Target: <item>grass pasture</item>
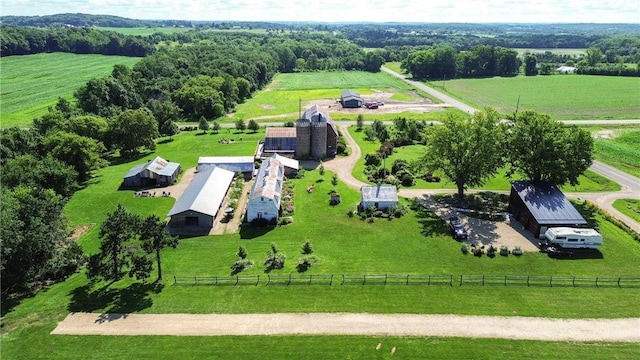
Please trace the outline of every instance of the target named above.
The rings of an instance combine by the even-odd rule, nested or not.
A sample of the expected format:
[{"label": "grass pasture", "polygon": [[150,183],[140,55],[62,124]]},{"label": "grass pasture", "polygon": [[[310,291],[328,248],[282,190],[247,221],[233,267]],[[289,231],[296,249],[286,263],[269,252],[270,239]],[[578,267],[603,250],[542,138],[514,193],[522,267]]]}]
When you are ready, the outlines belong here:
[{"label": "grass pasture", "polygon": [[[239,245],[244,246],[255,266],[240,274],[267,277],[261,265],[271,242],[275,242],[287,257],[285,269],[271,271],[270,275],[295,274],[301,243],[310,241],[320,262],[308,270],[306,274],[454,274],[507,274],[600,277],[638,276],[636,259],[640,256],[640,245],[619,229],[596,214],[588,217],[599,223],[599,230],[607,240],[602,247],[602,259],[556,260],[539,253],[493,258],[462,255],[456,242],[448,234],[444,222],[423,211],[410,212],[402,218],[369,222],[347,217],[346,212],[359,201],[359,193],[340,182],[334,188],[341,194],[342,204],[328,206],[332,174],[310,169],[302,180],[294,180],[295,223],[287,226],[263,229],[244,228],[237,234],[182,239],[178,248],[163,251],[164,284],[142,285],[126,280],[107,286],[100,284],[90,287],[82,271],[15,306],[3,304],[2,356],[14,359],[65,359],[168,358],[191,359],[206,357],[233,359],[260,358],[303,358],[308,359],[387,358],[391,347],[395,345],[401,358],[422,358],[427,350],[430,358],[492,358],[517,357],[535,352],[537,358],[634,358],[638,353],[637,344],[516,341],[504,339],[415,338],[346,336],[216,337],[122,336],[53,336],[49,332],[71,311],[163,313],[355,312],[541,316],[565,318],[615,318],[640,316],[637,305],[638,289],[600,289],[596,288],[496,286],[382,286],[340,285],[337,277],[334,285],[296,286],[211,286],[172,285],[173,276],[228,275]],[[72,225],[100,223],[120,202],[130,211],[142,214],[155,213],[163,217],[173,204],[173,198],[134,198],[131,191],[117,191],[123,175],[134,165],[158,155],[182,163],[184,169],[195,166],[198,155],[246,155],[252,152],[256,142],[263,134],[223,132],[216,135],[185,132],[174,137],[174,141],[160,141],[155,153],[102,169],[86,188],[76,193],[64,210]],[[98,249],[98,225],[79,240],[86,252],[93,253]],[[217,140],[223,137],[236,139],[234,144],[220,144]],[[310,195],[305,190],[311,182],[317,185]],[[382,350],[375,351],[377,343],[382,343]]]},{"label": "grass pasture", "polygon": [[46,113],[48,106],[54,106],[59,96],[71,100],[75,91],[90,79],[109,75],[116,64],[123,64],[131,67],[141,59],[139,58],[118,56],[90,55],[80,55],[64,53],[44,53],[32,55],[3,57],[0,60],[0,83],[2,84],[0,98],[0,114],[2,127],[20,126],[30,126],[33,119]]},{"label": "grass pasture", "polygon": [[582,48],[517,48],[513,50],[517,51],[519,57],[523,57],[527,53],[536,54],[550,52],[557,55],[567,55],[571,56],[576,57],[582,56],[586,54],[586,49]]},{"label": "grass pasture", "polygon": [[[575,186],[567,185],[561,187],[561,191],[572,192],[597,192],[616,191],[620,190],[620,186],[616,183],[588,169],[584,174],[579,177],[579,184]],[[368,182],[364,174],[365,164],[364,155],[375,152],[379,149],[380,145],[379,141],[372,142],[366,140],[364,132],[357,132],[355,125],[348,128],[351,135],[360,147],[363,155],[356,164],[353,171],[353,176],[359,180],[364,182]],[[393,149],[395,152],[386,159],[386,166],[389,170],[396,159],[403,159],[410,162],[418,160],[424,154],[424,146],[420,145],[412,145]],[[487,180],[485,184],[477,189],[482,190],[509,191],[510,187],[509,178],[506,177],[506,169],[501,169],[498,174]],[[441,182],[427,182],[422,179],[416,179],[416,184],[410,188],[423,189],[456,189],[455,184],[443,177]],[[436,171],[434,175],[442,177],[442,174]],[[512,180],[518,180],[517,174]]]},{"label": "grass pasture", "polygon": [[613,202],[613,207],[636,221],[636,222],[640,223],[640,199],[618,199]]},{"label": "grass pasture", "polygon": [[594,155],[595,159],[608,164],[639,178],[640,176],[640,128],[636,127],[632,128],[620,128],[609,130],[613,135],[609,137],[598,136],[594,141]]},{"label": "grass pasture", "polygon": [[404,82],[383,72],[372,73],[361,71],[333,71],[331,72],[310,72],[296,73],[278,74],[267,88],[270,90],[301,90],[324,89],[336,89],[336,94],[332,97],[339,98],[342,90],[353,89],[369,89],[369,91],[374,89],[383,90],[389,88],[396,88],[406,90],[411,89],[411,86]]},{"label": "grass pasture", "polygon": [[550,115],[555,120],[610,119],[633,119],[640,118],[640,103],[637,98],[640,93],[640,82],[634,77],[591,76],[583,75],[526,76],[507,77],[498,77],[478,79],[457,79],[451,80],[428,83],[432,87],[445,92],[477,108],[492,107],[503,113],[514,113],[519,98],[519,110],[533,110]]}]

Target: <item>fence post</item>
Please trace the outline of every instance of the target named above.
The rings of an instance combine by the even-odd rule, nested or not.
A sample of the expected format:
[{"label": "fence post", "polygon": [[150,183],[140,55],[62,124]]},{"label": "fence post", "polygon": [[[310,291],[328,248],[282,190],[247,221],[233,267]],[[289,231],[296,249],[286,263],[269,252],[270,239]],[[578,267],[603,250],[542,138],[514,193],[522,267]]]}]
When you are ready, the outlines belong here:
[{"label": "fence post", "polygon": [[504,280],[504,285],[507,286],[507,275],[505,275]]},{"label": "fence post", "polygon": [[596,287],[599,287],[598,282],[599,278],[597,276],[596,278],[596,282],[595,283]]},{"label": "fence post", "polygon": [[218,276],[216,276],[214,277],[215,281],[214,285],[217,285],[218,283]]},{"label": "fence post", "polygon": [[291,274],[289,274],[288,282],[287,285],[290,285],[291,281]]},{"label": "fence post", "polygon": [[235,285],[238,285],[239,281],[239,277],[240,276],[236,275],[236,281]]},{"label": "fence post", "polygon": [[452,288],[453,284],[452,286],[453,280],[453,276],[451,273],[450,278],[450,285]]},{"label": "fence post", "polygon": [[411,275],[407,274],[406,283],[406,285],[409,285],[409,276]]},{"label": "fence post", "polygon": [[309,285],[313,284],[312,283],[312,279],[313,275],[309,275]]},{"label": "fence post", "polygon": [[432,276],[428,275],[428,284],[430,287],[430,277]]},{"label": "fence post", "polygon": [[483,273],[482,278],[482,286],[485,286],[485,276]]},{"label": "fence post", "polygon": [[342,280],[341,285],[343,285],[345,280],[345,276],[346,275],[342,274]]},{"label": "fence post", "polygon": [[260,275],[257,275],[257,279],[255,287],[256,286],[258,286],[260,281]]},{"label": "fence post", "polygon": [[266,285],[269,285],[270,283],[270,276],[268,273],[267,277],[268,279]]},{"label": "fence post", "polygon": [[527,287],[531,286],[530,285],[530,281],[529,283],[530,277],[531,276],[527,276]]},{"label": "fence post", "polygon": [[177,283],[177,280],[175,275],[173,276],[174,278],[174,285],[178,284]]},{"label": "fence post", "polygon": [[330,284],[329,284],[331,287],[333,280],[333,274],[331,274],[330,280]]},{"label": "fence post", "polygon": [[575,287],[575,277],[574,275],[572,282],[572,286]]},{"label": "fence post", "polygon": [[620,286],[621,288],[620,283],[621,278],[619,277],[617,284],[620,289]]},{"label": "fence post", "polygon": [[198,283],[197,277],[195,275],[194,277],[194,284],[197,285]]},{"label": "fence post", "polygon": [[554,277],[550,276],[549,284],[551,288],[553,286],[552,283],[552,278]]},{"label": "fence post", "polygon": [[387,276],[389,275],[385,274],[385,280],[384,285],[387,285]]},{"label": "fence post", "polygon": [[461,273],[460,278],[460,286],[462,286],[463,282],[463,276]]}]

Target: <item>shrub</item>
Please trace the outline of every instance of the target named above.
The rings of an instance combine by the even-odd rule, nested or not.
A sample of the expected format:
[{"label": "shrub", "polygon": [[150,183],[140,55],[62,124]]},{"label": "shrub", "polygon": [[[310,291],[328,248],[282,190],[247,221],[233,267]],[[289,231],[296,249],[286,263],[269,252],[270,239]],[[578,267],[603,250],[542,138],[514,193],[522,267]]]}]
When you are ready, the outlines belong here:
[{"label": "shrub", "polygon": [[242,247],[244,246],[239,246],[238,250],[236,254],[240,259],[245,259],[247,257],[247,253],[246,248]]},{"label": "shrub", "polygon": [[350,219],[351,218],[354,216],[354,212],[355,212],[353,208],[351,206],[347,211],[347,215]]},{"label": "shrub", "polygon": [[461,245],[461,252],[466,255],[469,251],[468,246],[466,244],[462,244],[464,245]]},{"label": "shrub", "polygon": [[400,177],[400,181],[402,185],[407,187],[412,186],[415,184],[414,178],[413,175],[407,172]]},{"label": "shrub", "polygon": [[283,225],[287,225],[293,223],[293,218],[290,216],[284,216],[278,219],[278,225],[283,226]]},{"label": "shrub", "polygon": [[267,254],[267,258],[264,263],[265,270],[268,271],[275,269],[282,269],[284,266],[286,258],[285,254],[280,253],[275,243],[271,243],[271,247]]},{"label": "shrub", "polygon": [[309,255],[313,253],[314,251],[312,244],[308,241],[307,241],[301,245],[301,253],[305,255]]},{"label": "shrub", "polygon": [[252,260],[246,260],[242,259],[244,260],[239,260],[234,263],[231,267],[231,274],[234,275],[246,269],[248,269],[252,267],[254,263]]},{"label": "shrub", "polygon": [[365,166],[371,165],[376,167],[380,165],[382,161],[381,157],[379,154],[375,153],[373,154],[366,154],[365,157]]},{"label": "shrub", "polygon": [[512,254],[518,256],[523,254],[523,252],[520,246],[516,246],[512,251]]},{"label": "shrub", "polygon": [[492,244],[487,251],[487,256],[492,257],[494,257],[497,250]]},{"label": "shrub", "polygon": [[311,255],[307,256],[304,256],[300,258],[297,267],[298,272],[303,272],[307,270],[312,266],[319,262],[318,257]]},{"label": "shrub", "polygon": [[508,247],[503,245],[502,247],[501,245],[500,251],[500,255],[503,256],[508,256],[509,252],[509,251]]}]

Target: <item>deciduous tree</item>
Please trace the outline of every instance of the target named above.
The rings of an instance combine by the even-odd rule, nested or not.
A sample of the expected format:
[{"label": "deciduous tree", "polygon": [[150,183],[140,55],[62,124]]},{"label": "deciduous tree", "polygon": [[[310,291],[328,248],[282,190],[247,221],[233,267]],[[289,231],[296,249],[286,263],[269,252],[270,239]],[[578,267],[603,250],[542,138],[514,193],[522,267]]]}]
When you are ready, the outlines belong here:
[{"label": "deciduous tree", "polygon": [[150,150],[155,150],[156,145],[154,140],[159,137],[158,124],[150,111],[145,108],[124,111],[109,121],[108,131],[108,135],[110,142],[114,148],[120,150],[121,156],[127,156],[138,153],[139,148],[143,146]]},{"label": "deciduous tree", "polygon": [[178,244],[178,237],[169,234],[166,229],[166,222],[162,220],[155,214],[149,216],[143,220],[140,230],[140,240],[142,243],[142,248],[146,253],[155,255],[158,274],[158,280],[162,280],[161,252],[163,248],[168,247],[175,248]]}]

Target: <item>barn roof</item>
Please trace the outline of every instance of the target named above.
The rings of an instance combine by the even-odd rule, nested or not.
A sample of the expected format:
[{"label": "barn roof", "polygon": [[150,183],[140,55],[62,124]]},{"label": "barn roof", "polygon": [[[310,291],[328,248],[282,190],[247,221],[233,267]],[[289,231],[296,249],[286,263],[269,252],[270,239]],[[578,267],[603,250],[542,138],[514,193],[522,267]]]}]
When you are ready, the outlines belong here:
[{"label": "barn roof", "polygon": [[230,171],[237,172],[253,172],[254,168],[254,160],[253,156],[201,156],[198,160],[198,166],[203,165],[215,165]]},{"label": "barn roof", "polygon": [[365,186],[361,187],[362,201],[367,202],[381,202],[398,201],[397,188],[393,185],[374,185],[372,186]]},{"label": "barn roof", "polygon": [[564,223],[569,224],[586,224],[587,222],[555,184],[548,182],[514,181],[510,184],[536,220],[540,225]]},{"label": "barn roof", "polygon": [[296,136],[296,128],[294,127],[267,127],[265,131],[265,137],[267,138],[278,137],[291,137],[295,138]]},{"label": "barn roof", "polygon": [[298,170],[299,168],[299,161],[294,159],[288,158],[284,156],[282,156],[276,153],[270,158],[274,159],[279,162],[284,166],[293,169]]},{"label": "barn roof", "polygon": [[137,165],[130,169],[128,173],[123,178],[127,178],[135,176],[139,174],[143,171],[148,169],[150,171],[158,175],[165,176],[172,176],[181,165],[177,163],[170,162],[158,156],[158,157],[143,164]]},{"label": "barn roof", "polygon": [[334,132],[335,136],[338,136],[337,128],[334,122],[330,116],[321,112],[317,104],[314,104],[306,110],[303,114],[302,118],[308,120],[313,123],[321,123],[326,122],[329,128]]},{"label": "barn roof", "polygon": [[235,173],[216,166],[217,167],[208,168],[196,174],[192,181],[181,196],[176,202],[167,215],[172,216],[187,211],[193,211],[212,216],[215,216],[223,201],[227,191],[233,179]]},{"label": "barn roof", "polygon": [[343,90],[341,94],[342,101],[346,101],[350,100],[355,99],[362,101],[360,94],[353,90]]},{"label": "barn roof", "polygon": [[250,195],[251,199],[262,197],[268,198],[273,200],[276,208],[280,208],[281,193],[284,177],[284,169],[282,164],[273,158],[267,158],[262,164],[256,176]]}]

